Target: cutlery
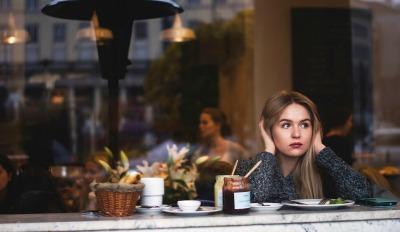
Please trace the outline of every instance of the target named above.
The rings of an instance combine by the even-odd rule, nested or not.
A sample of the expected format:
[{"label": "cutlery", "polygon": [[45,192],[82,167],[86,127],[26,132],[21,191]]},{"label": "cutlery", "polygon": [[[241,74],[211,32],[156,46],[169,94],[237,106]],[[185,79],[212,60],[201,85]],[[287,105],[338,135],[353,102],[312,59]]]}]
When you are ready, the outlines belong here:
[{"label": "cutlery", "polygon": [[295,204],[306,205],[308,204],[301,202],[293,200],[288,200],[284,202]]},{"label": "cutlery", "polygon": [[262,206],[271,206],[271,205],[267,203],[263,203],[259,202],[258,204]]}]

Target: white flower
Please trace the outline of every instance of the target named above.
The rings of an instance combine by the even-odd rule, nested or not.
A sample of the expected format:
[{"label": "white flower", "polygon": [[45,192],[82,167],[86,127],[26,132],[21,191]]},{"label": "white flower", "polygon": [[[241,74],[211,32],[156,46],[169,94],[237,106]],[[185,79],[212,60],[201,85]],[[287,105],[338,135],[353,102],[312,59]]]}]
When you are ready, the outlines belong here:
[{"label": "white flower", "polygon": [[143,177],[149,177],[162,176],[162,173],[160,173],[164,170],[162,168],[163,164],[158,162],[154,162],[153,164],[149,166],[148,162],[144,160],[143,162],[143,166],[138,165],[136,166],[137,170],[143,174]]},{"label": "white flower", "polygon": [[173,146],[167,145],[167,147],[168,155],[174,160],[172,161],[180,160],[184,159],[185,156],[189,150],[189,148],[185,146],[186,147],[182,147],[179,151],[176,144],[171,145]]}]

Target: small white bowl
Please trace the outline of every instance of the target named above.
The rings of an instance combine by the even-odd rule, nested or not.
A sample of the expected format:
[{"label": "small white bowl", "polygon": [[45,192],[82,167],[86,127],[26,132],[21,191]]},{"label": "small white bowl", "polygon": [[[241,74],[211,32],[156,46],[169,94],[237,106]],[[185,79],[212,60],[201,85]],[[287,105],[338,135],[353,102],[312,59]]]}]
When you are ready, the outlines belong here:
[{"label": "small white bowl", "polygon": [[197,211],[201,204],[201,202],[197,200],[182,200],[177,202],[178,206],[182,211],[187,212],[193,212]]}]

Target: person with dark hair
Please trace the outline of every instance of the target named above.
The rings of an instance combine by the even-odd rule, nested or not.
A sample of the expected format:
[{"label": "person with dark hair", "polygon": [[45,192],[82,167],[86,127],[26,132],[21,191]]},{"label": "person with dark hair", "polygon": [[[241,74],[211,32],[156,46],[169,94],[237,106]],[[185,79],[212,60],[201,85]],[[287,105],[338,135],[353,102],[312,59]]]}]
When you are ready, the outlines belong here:
[{"label": "person with dark hair", "polygon": [[201,141],[201,145],[199,147],[195,152],[195,157],[206,155],[213,157],[219,156],[221,161],[226,162],[232,165],[234,164],[236,160],[249,158],[249,153],[239,144],[229,140],[224,137],[230,135],[230,129],[227,123],[226,117],[224,113],[220,110],[216,108],[204,108],[201,113],[200,118],[199,125],[199,129]]},{"label": "person with dark hair", "polygon": [[352,119],[353,119],[351,111],[347,109],[338,109],[335,114],[335,118],[332,119],[323,141],[324,144],[329,147],[341,158],[348,164],[351,166],[353,164],[354,160],[352,156],[354,147],[353,140],[351,133],[353,125]]},{"label": "person with dark hair", "polygon": [[8,157],[4,155],[0,155],[0,213],[9,213],[11,210],[13,202],[12,198],[11,183],[13,179],[14,175],[14,168],[11,162],[8,158]]},{"label": "person with dark hair", "polygon": [[15,202],[14,213],[46,213],[63,212],[65,211],[65,207],[61,199],[60,193],[57,189],[56,180],[48,170],[53,163],[52,150],[51,129],[50,125],[44,121],[34,122],[29,121],[29,125],[25,125],[25,129],[23,143],[23,147],[29,158],[29,162],[21,167],[20,173],[15,179]]},{"label": "person with dark hair", "polygon": [[202,156],[208,156],[210,162],[206,162],[198,166],[199,172],[199,176],[195,181],[198,197],[201,200],[205,200],[202,205],[210,203],[206,200],[214,200],[214,195],[213,197],[215,179],[217,175],[225,175],[230,174],[233,165],[237,160],[249,158],[249,153],[239,144],[224,138],[230,135],[230,129],[225,114],[220,110],[216,108],[204,108],[200,114],[199,131],[201,142],[199,146],[195,151],[191,159],[193,163],[198,158]]}]

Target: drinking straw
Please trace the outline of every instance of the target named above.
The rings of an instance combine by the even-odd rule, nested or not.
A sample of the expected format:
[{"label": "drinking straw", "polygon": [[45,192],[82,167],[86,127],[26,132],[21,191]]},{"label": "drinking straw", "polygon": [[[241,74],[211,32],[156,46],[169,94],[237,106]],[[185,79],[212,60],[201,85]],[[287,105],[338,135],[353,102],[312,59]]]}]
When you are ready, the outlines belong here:
[{"label": "drinking straw", "polygon": [[233,169],[231,173],[231,175],[234,175],[234,173],[236,169],[238,162],[238,161],[237,159],[234,165]]},{"label": "drinking straw", "polygon": [[248,178],[252,172],[254,172],[257,167],[261,164],[262,160],[261,160],[257,162],[250,170],[244,177],[244,178]]}]

